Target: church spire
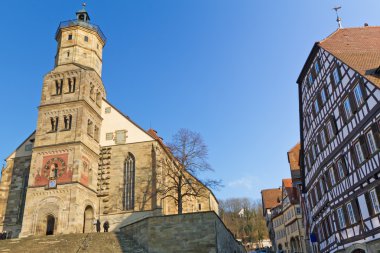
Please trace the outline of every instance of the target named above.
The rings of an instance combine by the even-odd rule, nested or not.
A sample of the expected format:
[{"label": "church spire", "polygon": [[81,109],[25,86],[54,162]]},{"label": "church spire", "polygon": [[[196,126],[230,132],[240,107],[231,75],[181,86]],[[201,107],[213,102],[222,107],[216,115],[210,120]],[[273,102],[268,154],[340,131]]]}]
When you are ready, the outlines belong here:
[{"label": "church spire", "polygon": [[83,3],[82,5],[82,9],[77,12],[76,13],[77,19],[78,21],[87,22],[87,24],[90,20],[90,18],[88,14],[88,13],[85,8],[86,7],[86,3]]}]

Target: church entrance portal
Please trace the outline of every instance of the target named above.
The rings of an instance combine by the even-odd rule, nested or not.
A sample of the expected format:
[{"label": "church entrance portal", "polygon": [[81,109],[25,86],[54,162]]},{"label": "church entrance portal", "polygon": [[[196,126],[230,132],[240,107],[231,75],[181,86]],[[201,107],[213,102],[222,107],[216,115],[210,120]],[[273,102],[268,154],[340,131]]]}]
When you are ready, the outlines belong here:
[{"label": "church entrance portal", "polygon": [[48,215],[47,218],[46,234],[47,235],[53,235],[54,233],[55,221],[55,217],[52,215]]},{"label": "church entrance portal", "polygon": [[87,206],[84,213],[84,218],[83,233],[86,233],[93,232],[94,224],[93,226],[94,216],[94,212],[92,207],[91,206]]}]

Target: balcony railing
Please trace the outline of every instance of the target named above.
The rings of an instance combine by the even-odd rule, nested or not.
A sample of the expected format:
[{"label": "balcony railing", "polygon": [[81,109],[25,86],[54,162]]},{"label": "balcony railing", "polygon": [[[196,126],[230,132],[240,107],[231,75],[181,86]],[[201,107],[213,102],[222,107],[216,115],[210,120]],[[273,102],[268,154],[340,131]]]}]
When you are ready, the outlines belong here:
[{"label": "balcony railing", "polygon": [[97,32],[104,42],[106,42],[107,39],[103,33],[98,25],[93,24],[86,22],[85,22],[78,20],[67,20],[69,21],[64,21],[60,23],[55,35],[56,36],[57,36],[60,30],[60,29],[73,26],[81,26],[92,30]]}]

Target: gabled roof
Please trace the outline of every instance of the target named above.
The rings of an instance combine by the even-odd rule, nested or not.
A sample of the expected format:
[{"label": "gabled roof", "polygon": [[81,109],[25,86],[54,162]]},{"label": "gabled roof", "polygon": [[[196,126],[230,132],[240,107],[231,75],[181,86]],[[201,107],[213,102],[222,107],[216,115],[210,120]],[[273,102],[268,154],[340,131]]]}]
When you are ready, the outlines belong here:
[{"label": "gabled roof", "polygon": [[294,170],[299,170],[300,168],[299,157],[300,159],[300,143],[297,143],[292,149],[288,151],[288,160],[290,167],[291,171]]},{"label": "gabled roof", "polygon": [[296,204],[299,202],[299,198],[297,188],[292,186],[294,185],[293,184],[292,179],[283,179],[282,182],[283,189],[286,193],[288,197],[291,204]]},{"label": "gabled roof", "polygon": [[264,217],[267,209],[271,209],[275,207],[281,203],[281,200],[282,192],[281,188],[276,188],[272,189],[266,189],[261,191],[262,199],[263,213]]},{"label": "gabled roof", "polygon": [[348,28],[338,29],[324,40],[315,43],[313,48],[309,56],[297,81],[298,84],[301,84],[303,78],[311,62],[320,47],[322,48],[330,53],[350,67],[365,77],[370,81],[379,87],[380,87],[380,75],[375,74],[376,69],[378,69],[380,65],[380,26],[367,26],[366,27]]}]

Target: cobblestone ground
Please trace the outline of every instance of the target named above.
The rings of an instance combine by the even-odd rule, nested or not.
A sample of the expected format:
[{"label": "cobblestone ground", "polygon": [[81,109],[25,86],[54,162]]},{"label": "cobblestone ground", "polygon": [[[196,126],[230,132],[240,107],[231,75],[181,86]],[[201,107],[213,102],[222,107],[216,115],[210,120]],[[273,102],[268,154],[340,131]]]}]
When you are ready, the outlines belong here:
[{"label": "cobblestone ground", "polygon": [[109,232],[111,233],[99,233],[77,234],[60,235],[52,236],[31,237],[27,238],[6,240],[0,241],[0,253],[6,252],[17,253],[39,253],[43,252],[56,253],[82,253],[86,252],[90,253],[147,253],[132,240],[124,238],[121,234]]}]

